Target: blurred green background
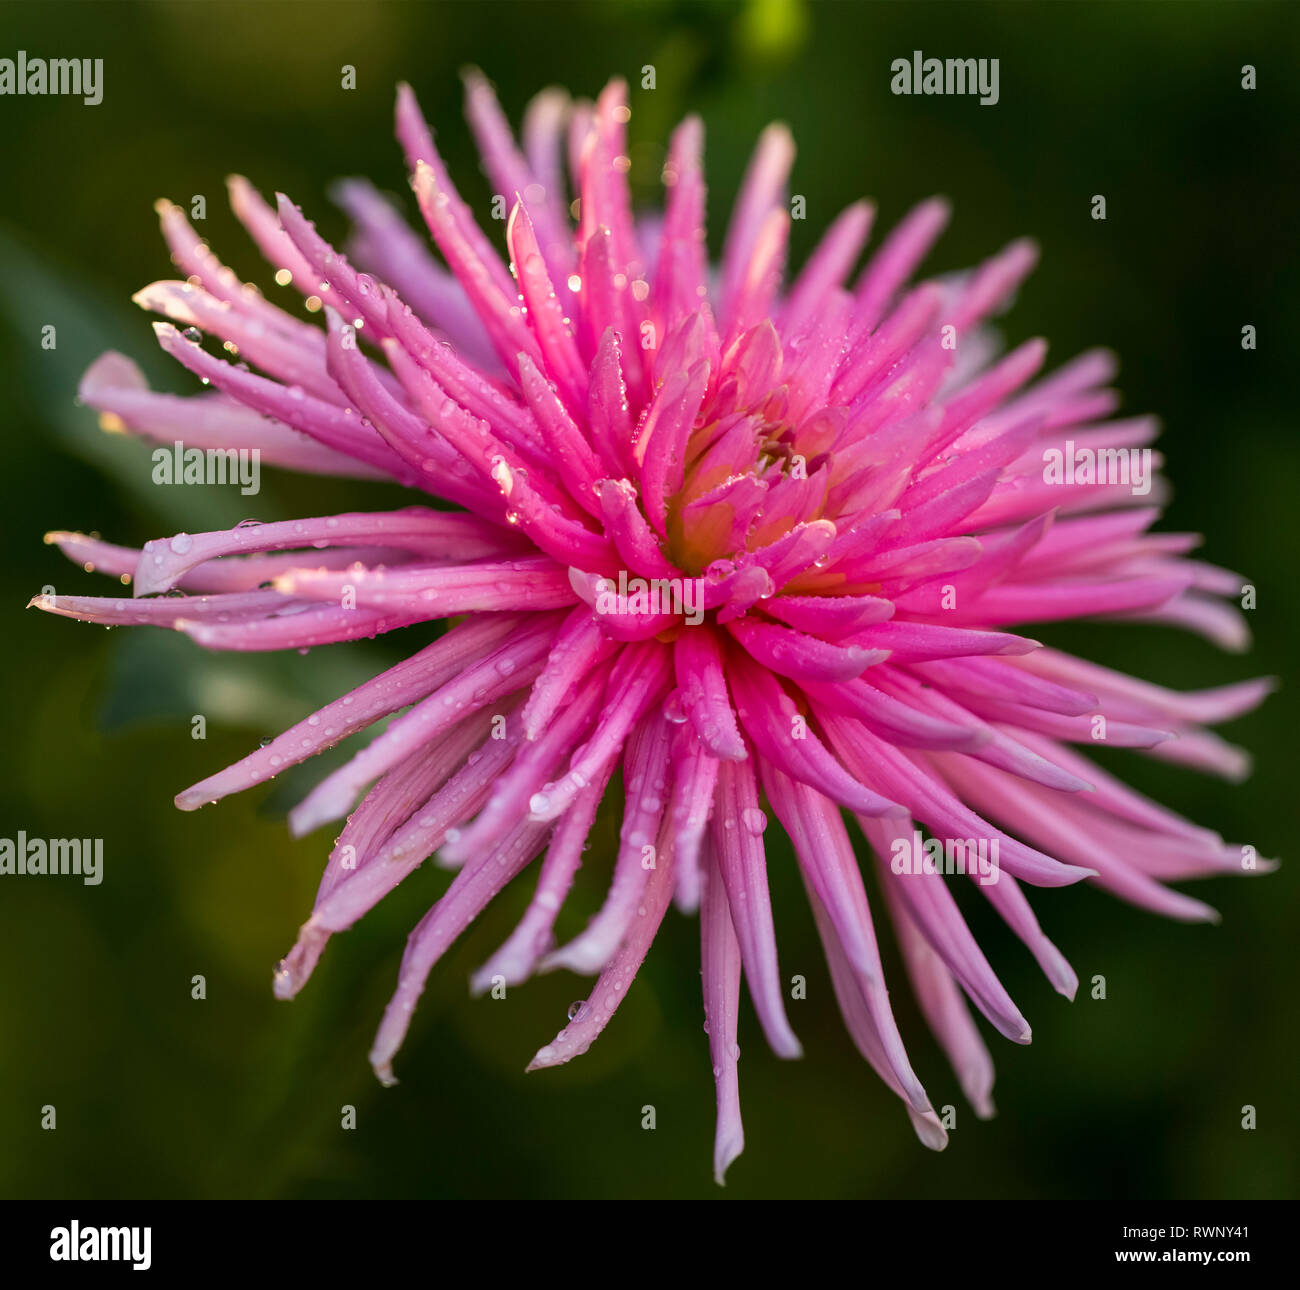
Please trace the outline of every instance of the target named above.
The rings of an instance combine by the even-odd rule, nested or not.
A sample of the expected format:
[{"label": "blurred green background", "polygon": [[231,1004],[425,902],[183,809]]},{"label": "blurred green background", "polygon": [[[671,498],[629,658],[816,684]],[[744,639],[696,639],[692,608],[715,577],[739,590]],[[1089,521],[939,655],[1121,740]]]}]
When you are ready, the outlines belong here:
[{"label": "blurred green background", "polygon": [[[1297,634],[1295,500],[1300,483],[1294,382],[1300,40],[1293,4],[852,5],[847,3],[65,4],[0,5],[0,56],[103,57],[105,99],[0,98],[0,386],[4,391],[3,717],[0,835],[104,837],[105,883],[8,879],[0,891],[0,1194],[54,1196],[452,1196],[1247,1197],[1297,1194],[1295,870],[1194,888],[1224,912],[1222,927],[1178,927],[1083,888],[1035,893],[1039,918],[1085,979],[1105,974],[1109,999],[1064,1002],[998,920],[967,901],[976,934],[1035,1029],[1028,1050],[988,1037],[998,1065],[997,1120],[977,1122],[919,1019],[885,935],[899,1021],[935,1103],[961,1107],[948,1151],[931,1155],[845,1037],[788,848],[772,846],[771,867],[783,974],[808,977],[808,999],[789,1006],[807,1058],[781,1064],[766,1051],[747,1000],[740,1020],[746,1148],[722,1193],[710,1181],[713,1094],[700,1007],[697,924],[671,913],[629,1000],[591,1053],[563,1069],[524,1077],[525,1061],[558,1030],[583,980],[542,976],[502,1001],[468,999],[465,982],[523,911],[531,876],[501,898],[434,972],[390,1091],[376,1085],[365,1060],[408,931],[448,879],[424,868],[328,952],[311,986],[290,1006],[271,1000],[270,972],[310,907],[328,838],[289,839],[282,812],[317,770],[187,816],[171,796],[428,638],[421,627],[374,643],[279,656],[220,657],[151,629],[108,632],[23,610],[40,587],[100,593],[106,586],[40,543],[46,528],[81,528],[130,545],[182,528],[401,503],[395,491],[267,473],[261,496],[151,486],[145,449],[101,431],[73,399],[78,374],[106,346],[128,352],[162,388],[192,389],[160,356],[130,293],[171,271],[150,206],[156,197],[208,197],[205,233],[228,264],[275,289],[223,202],[227,172],[288,192],[336,240],[345,225],[324,194],[332,177],[356,173],[403,191],[391,119],[394,82],[412,81],[463,192],[483,210],[488,195],[460,117],[459,67],[481,65],[515,121],[530,94],[554,82],[591,96],[614,73],[632,81],[634,175],[654,176],[666,132],[688,110],[705,117],[713,248],[754,136],[772,118],[789,122],[801,148],[792,188],[808,199],[795,257],[842,207],[864,193],[878,200],[882,230],[934,191],[953,199],[956,218],[926,269],[962,268],[1025,232],[1040,240],[1043,262],[1002,324],[1009,343],[1046,334],[1058,362],[1097,342],[1119,351],[1126,410],[1161,413],[1176,496],[1165,527],[1207,533],[1206,554],[1259,586],[1253,654],[1234,658],[1172,630],[1086,626],[1065,633],[1077,651],[1179,687],[1287,672]],[[1296,695],[1285,689],[1226,733],[1256,752],[1257,773],[1237,788],[1117,752],[1109,764],[1174,807],[1269,856],[1287,853],[1295,833]],[[889,62],[917,48],[929,55],[1000,58],[1001,101],[891,96]],[[574,932],[600,901],[600,863],[594,850],[560,930]],[[207,741],[189,738],[193,712],[208,715]],[[1258,327],[1257,352],[1239,348],[1244,323]],[[1258,67],[1258,90],[1240,89],[1242,64]],[[40,1130],[42,1105],[57,1105],[57,1131]],[[1109,200],[1105,223],[1089,218],[1093,193]],[[657,89],[637,89],[643,65],[656,65]],[[207,1001],[190,999],[193,974],[207,976]],[[357,89],[340,89],[341,65],[357,67]],[[342,1105],[357,1107],[357,1130],[340,1129]],[[1258,1129],[1240,1128],[1243,1104],[1258,1108]],[[39,348],[44,325],[57,326],[57,350]],[[654,1133],[639,1128],[645,1103],[659,1113]]]}]

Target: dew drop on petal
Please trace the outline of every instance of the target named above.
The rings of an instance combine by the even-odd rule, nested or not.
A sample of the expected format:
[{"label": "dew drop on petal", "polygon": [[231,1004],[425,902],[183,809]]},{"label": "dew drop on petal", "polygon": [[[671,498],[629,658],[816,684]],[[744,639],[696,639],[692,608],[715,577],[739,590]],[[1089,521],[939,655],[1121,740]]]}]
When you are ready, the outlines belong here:
[{"label": "dew drop on petal", "polygon": [[673,724],[683,724],[687,719],[687,714],[679,690],[674,689],[665,700],[664,707],[664,717]]}]

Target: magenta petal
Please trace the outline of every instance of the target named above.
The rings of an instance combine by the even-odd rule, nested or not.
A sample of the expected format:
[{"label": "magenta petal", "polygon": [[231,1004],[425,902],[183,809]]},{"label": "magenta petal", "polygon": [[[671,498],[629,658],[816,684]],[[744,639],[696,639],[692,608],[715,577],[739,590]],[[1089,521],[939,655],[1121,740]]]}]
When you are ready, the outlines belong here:
[{"label": "magenta petal", "polygon": [[532,1071],[563,1064],[587,1051],[609,1021],[630,987],[668,908],[673,888],[672,848],[670,843],[662,851],[662,862],[649,872],[642,898],[623,941],[596,981],[587,1000],[579,1007],[571,1021],[550,1043],[540,1048],[526,1069]]},{"label": "magenta petal", "polygon": [[778,1056],[797,1059],[803,1051],[786,1018],[766,873],[766,862],[761,838],[768,820],[759,808],[757,786],[752,766],[747,762],[727,761],[720,763],[714,813],[710,827],[712,847],[723,882],[754,1005],[769,1045]]},{"label": "magenta petal", "polygon": [[864,885],[839,809],[827,798],[763,763],[763,785],[794,846],[804,879],[832,925],[852,983],[864,1003],[879,1050],[881,1064],[887,1068],[890,1079],[913,1110],[924,1115],[932,1110],[928,1097],[907,1058],[890,1006]]},{"label": "magenta petal", "polygon": [[841,682],[857,677],[868,667],[888,657],[885,651],[867,649],[852,645],[831,644],[797,631],[753,618],[741,618],[727,625],[729,630],[754,660],[772,671],[798,681]]},{"label": "magenta petal", "polygon": [[926,940],[891,882],[884,882],[883,889],[906,969],[922,1012],[957,1074],[964,1093],[981,1118],[990,1118],[994,1113],[992,1098],[994,1072],[992,1059],[972,1019],[955,978]]},{"label": "magenta petal", "polygon": [[761,668],[740,660],[733,662],[732,683],[737,695],[738,710],[746,731],[764,757],[794,779],[811,786],[845,807],[867,815],[902,816],[906,809],[864,785],[826,748],[792,699],[775,678]]},{"label": "magenta petal", "polygon": [[712,807],[718,772],[718,759],[707,752],[690,724],[680,726],[673,754],[674,776],[671,816],[677,869],[676,903],[681,912],[692,913],[698,908],[704,867],[701,852]]},{"label": "magenta petal", "polygon": [[386,1010],[369,1055],[376,1076],[386,1085],[394,1082],[391,1063],[405,1036],[417,1001],[421,995],[430,970],[444,952],[506,884],[531,861],[548,830],[545,826],[522,822],[498,848],[467,866],[457,875],[448,891],[412,932],[402,961],[397,988]]},{"label": "magenta petal", "polygon": [[983,1014],[1003,1035],[1017,1043],[1030,1043],[1030,1027],[993,972],[966,925],[942,877],[930,874],[892,874],[888,859],[898,845],[908,846],[911,842],[910,824],[888,819],[875,820],[859,817],[859,823],[881,862],[882,880],[906,908],[929,943]]},{"label": "magenta petal", "polygon": [[538,961],[551,945],[555,920],[577,872],[595,816],[613,768],[612,763],[577,796],[572,805],[556,824],[541,870],[536,891],[521,921],[506,942],[471,978],[471,992],[477,995],[487,991],[498,977],[507,985],[522,983],[532,972]]},{"label": "magenta petal", "polygon": [[338,699],[225,770],[202,781],[176,796],[176,806],[189,811],[268,779],[359,730],[421,698],[454,677],[471,662],[506,639],[519,624],[520,619],[483,617],[466,621],[423,650]]},{"label": "magenta petal", "polygon": [[482,713],[463,721],[439,746],[427,750],[423,756],[395,769],[374,787],[347,822],[330,855],[311,916],[301,930],[298,941],[278,967],[275,978],[276,998],[293,998],[306,983],[333,932],[349,926],[390,889],[410,869],[391,862],[396,855],[361,878],[359,872],[387,850],[385,845],[419,807],[424,817],[432,805],[457,800],[457,787],[444,794],[440,791],[456,769],[485,738],[489,724]]},{"label": "magenta petal", "polygon": [[199,565],[216,558],[240,554],[306,548],[317,550],[359,543],[403,548],[427,557],[455,560],[477,559],[507,551],[511,546],[510,536],[469,516],[440,513],[416,507],[391,513],[349,514],[316,519],[240,525],[231,530],[146,542],[134,572],[134,595],[141,596],[168,590]]},{"label": "magenta petal", "polygon": [[398,718],[362,752],[326,778],[290,813],[290,824],[298,836],[346,813],[360,788],[448,730],[463,717],[523,688],[540,672],[545,654],[548,624],[544,622],[516,631],[507,641],[488,652]]},{"label": "magenta petal", "polygon": [[562,967],[578,973],[594,973],[607,965],[631,924],[651,873],[663,860],[658,854],[669,788],[671,727],[661,713],[651,713],[641,721],[627,742],[624,763],[625,804],[619,846],[610,887],[602,907],[579,936],[549,955],[543,965],[548,970]]},{"label": "magenta petal", "polygon": [[538,738],[525,744],[509,769],[496,783],[484,808],[474,820],[446,843],[440,857],[443,863],[454,865],[462,863],[498,843],[515,819],[526,812],[531,797],[571,752],[590,727],[604,694],[609,668],[601,667],[585,675],[568,702]]},{"label": "magenta petal", "polygon": [[741,955],[717,861],[711,855],[701,883],[701,959],[705,1017],[717,1094],[717,1121],[714,1152],[714,1177],[719,1186],[723,1184],[727,1170],[744,1148],[737,1067],[740,1052],[737,1040]]}]

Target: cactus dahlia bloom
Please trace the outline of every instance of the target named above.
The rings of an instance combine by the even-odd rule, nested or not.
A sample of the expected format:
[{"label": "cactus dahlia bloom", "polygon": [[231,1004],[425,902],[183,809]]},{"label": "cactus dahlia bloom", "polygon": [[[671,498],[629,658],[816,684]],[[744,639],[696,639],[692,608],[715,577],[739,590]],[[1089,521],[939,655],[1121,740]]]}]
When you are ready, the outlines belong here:
[{"label": "cactus dahlia bloom", "polygon": [[[150,541],[138,552],[67,532],[49,537],[73,560],[134,584],[134,599],[42,596],[41,609],[94,622],[172,627],[212,650],[298,649],[411,627],[412,655],[175,799],[189,810],[257,784],[389,716],[390,723],[291,812],[296,834],[344,818],[311,913],[274,979],[284,999],[304,986],[325,946],[432,855],[457,874],[412,933],[370,1059],[385,1083],[431,968],[502,888],[541,857],[523,922],[472,979],[476,992],[560,966],[598,979],[529,1069],[564,1063],[589,1048],[627,993],[670,903],[700,914],[704,1009],[717,1095],[716,1177],[742,1149],[736,1028],[742,974],[767,1043],[783,1058],[801,1053],[786,1014],[763,842],[771,814],[791,838],[850,1034],[932,1149],[947,1135],[909,1062],[888,1001],[869,901],[846,814],[877,856],[879,888],[920,1006],[978,1114],[991,1114],[992,1064],[967,1003],[1013,1043],[1031,1033],[965,923],[930,844],[993,850],[997,867],[969,864],[970,877],[1066,997],[1077,976],[1040,928],[1025,889],[1089,881],[1156,914],[1201,921],[1214,912],[1168,883],[1243,868],[1239,850],[1127,787],[1072,747],[1100,741],[1236,778],[1245,757],[1203,729],[1256,705],[1267,681],[1181,694],[1054,650],[1008,628],[1095,615],[1186,626],[1229,648],[1244,645],[1232,574],[1183,558],[1194,537],[1150,532],[1161,495],[1106,467],[1151,455],[1152,419],[1113,419],[1112,357],[1090,352],[1043,378],[1044,343],[1034,340],[998,359],[984,320],[1007,301],[1036,258],[1020,240],[968,274],[908,285],[948,214],[938,199],[913,210],[851,280],[873,217],[866,203],[844,211],[797,275],[785,275],[792,140],[780,126],[764,132],[733,210],[716,274],[706,260],[701,122],[685,120],[667,151],[663,217],[634,217],[629,199],[625,87],[614,82],[590,105],[549,90],[531,103],[518,146],[486,81],[469,76],[467,113],[492,184],[508,207],[504,259],[457,193],[409,88],[398,93],[396,128],[439,262],[371,186],[350,180],[337,193],[357,228],[351,263],[283,196],[272,209],[244,179],[231,180],[233,210],[274,267],[326,317],[323,331],[237,281],[170,203],[159,212],[179,278],[143,289],[162,347],[212,389],[187,400],[150,392],[129,360],[109,353],[87,372],[80,395],[119,428],[201,449],[258,448],[268,464],[325,474],[396,480],[440,505],[262,523]],[[605,796],[623,799],[618,852],[588,857],[609,875],[605,901],[577,938],[557,947],[553,929]],[[205,334],[242,358],[233,364],[203,348]]]}]

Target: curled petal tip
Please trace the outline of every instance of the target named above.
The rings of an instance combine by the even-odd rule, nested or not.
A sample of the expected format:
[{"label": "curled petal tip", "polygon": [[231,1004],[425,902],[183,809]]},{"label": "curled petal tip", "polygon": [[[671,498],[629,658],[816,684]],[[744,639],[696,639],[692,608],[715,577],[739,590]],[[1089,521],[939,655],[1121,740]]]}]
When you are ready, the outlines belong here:
[{"label": "curled petal tip", "polygon": [[504,977],[507,987],[519,984],[525,979],[526,973],[517,973],[506,970],[494,963],[490,963],[471,974],[468,985],[470,998],[480,998],[491,990],[495,977],[499,975]]},{"label": "curled petal tip", "polygon": [[342,811],[334,811],[324,808],[320,808],[314,811],[300,814],[291,813],[289,819],[289,825],[291,836],[295,838],[301,838],[306,836],[332,819],[338,818]]},{"label": "curled petal tip", "polygon": [[935,1112],[931,1110],[919,1112],[909,1108],[909,1115],[918,1138],[923,1145],[934,1151],[943,1151],[948,1144],[948,1134]]},{"label": "curled petal tip", "polygon": [[730,1167],[744,1151],[744,1137],[743,1130],[737,1129],[734,1134],[730,1134],[716,1144],[714,1156],[714,1178],[717,1186],[726,1186],[726,1174]]},{"label": "curled petal tip", "polygon": [[595,947],[582,944],[581,938],[544,956],[538,964],[538,972],[547,973],[559,970],[567,970],[579,975],[597,975],[609,960],[609,953]]},{"label": "curled petal tip", "polygon": [[978,1063],[966,1066],[958,1071],[959,1080],[964,1094],[979,1119],[991,1119],[996,1113],[992,1097],[993,1073],[991,1064]]},{"label": "curled petal tip", "polygon": [[296,996],[299,987],[295,982],[290,971],[281,964],[273,974],[273,996],[280,1001],[290,1001]]},{"label": "curled petal tip", "polygon": [[174,795],[174,804],[177,809],[188,812],[198,810],[209,800],[204,793],[197,792],[193,787]]},{"label": "curled petal tip", "polygon": [[554,1044],[548,1044],[540,1048],[526,1067],[524,1073],[531,1073],[538,1070],[545,1069],[562,1064],[564,1060],[560,1055]]}]

